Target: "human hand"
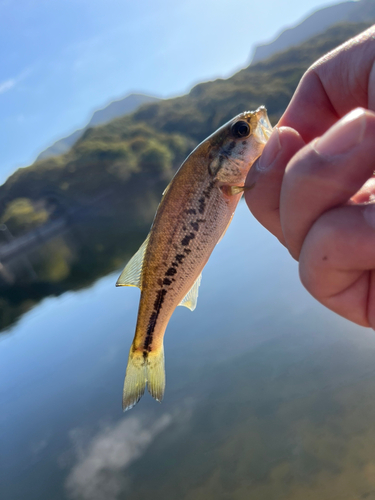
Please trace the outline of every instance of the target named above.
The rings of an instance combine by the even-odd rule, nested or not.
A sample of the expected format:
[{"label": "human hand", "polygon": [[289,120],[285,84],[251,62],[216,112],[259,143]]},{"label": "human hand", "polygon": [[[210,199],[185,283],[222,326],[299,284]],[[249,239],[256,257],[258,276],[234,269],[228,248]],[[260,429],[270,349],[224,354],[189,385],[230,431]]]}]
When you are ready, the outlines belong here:
[{"label": "human hand", "polygon": [[375,166],[375,61],[375,26],[322,58],[306,72],[291,102],[266,146],[263,154],[250,171],[246,184],[256,186],[245,193],[247,203],[256,218],[284,244],[299,263],[301,281],[310,293],[325,306],[357,324],[375,327],[375,203],[375,180],[372,176]]}]

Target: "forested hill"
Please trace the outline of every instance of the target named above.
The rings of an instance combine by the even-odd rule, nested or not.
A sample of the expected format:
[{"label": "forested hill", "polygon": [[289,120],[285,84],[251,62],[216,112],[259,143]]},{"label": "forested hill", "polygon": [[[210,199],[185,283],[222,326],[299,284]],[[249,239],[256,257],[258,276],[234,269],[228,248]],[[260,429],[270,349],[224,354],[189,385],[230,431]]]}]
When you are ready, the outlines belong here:
[{"label": "forested hill", "polygon": [[335,3],[322,8],[312,13],[299,24],[283,30],[278,37],[269,43],[256,46],[251,62],[255,63],[270,57],[293,46],[299,45],[310,38],[323,32],[332,26],[340,22],[366,22],[375,16],[375,0],[350,0],[340,3]]},{"label": "forested hill", "polygon": [[117,192],[120,188],[122,195],[129,181],[135,182],[138,176],[143,182],[143,174],[166,181],[190,150],[219,126],[243,110],[254,109],[263,103],[267,108],[271,120],[274,124],[287,105],[303,73],[317,58],[370,25],[365,23],[348,23],[337,25],[297,47],[292,48],[265,61],[252,65],[229,78],[198,84],[187,95],[142,106],[134,114],[117,119],[103,126],[88,129],[83,136],[68,153],[55,158],[38,161],[29,167],[19,169],[0,188],[0,215],[12,200],[18,197],[26,197],[35,201],[42,201],[45,192],[59,194],[63,203],[74,203],[79,200],[99,195],[105,189],[112,188]]},{"label": "forested hill", "polygon": [[195,145],[222,124],[240,112],[265,105],[274,124],[287,105],[302,75],[309,65],[326,52],[368,27],[370,23],[341,24],[299,46],[243,70],[225,80],[221,79],[197,85],[187,95],[142,106],[133,114],[114,120],[108,124],[88,129],[66,154],[36,162],[32,165],[18,170],[0,188],[0,330],[14,323],[22,314],[48,295],[56,295],[92,284],[96,279],[122,267],[145,238],[162,193],[174,172]]},{"label": "forested hill", "polygon": [[111,102],[106,106],[94,112],[89,122],[84,128],[76,130],[72,134],[57,141],[38,155],[36,161],[49,158],[55,156],[66,153],[83,134],[87,128],[100,125],[107,123],[116,118],[134,112],[137,108],[143,104],[157,101],[159,99],[155,97],[142,94],[130,94],[124,98]]}]

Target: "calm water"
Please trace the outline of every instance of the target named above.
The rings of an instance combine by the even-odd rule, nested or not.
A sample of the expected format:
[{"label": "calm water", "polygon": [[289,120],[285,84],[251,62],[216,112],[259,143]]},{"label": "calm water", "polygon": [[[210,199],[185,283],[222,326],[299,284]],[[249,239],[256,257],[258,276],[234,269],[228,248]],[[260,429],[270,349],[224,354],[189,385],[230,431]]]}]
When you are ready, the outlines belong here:
[{"label": "calm water", "polygon": [[0,495],[2,500],[28,500],[75,499],[80,500],[163,499],[204,500],[211,499],[298,500],[302,498],[321,499],[375,499],[375,336],[372,331],[352,325],[326,310],[311,298],[299,283],[297,266],[286,251],[250,216],[245,205],[241,204],[230,228],[212,256],[204,272],[196,312],[178,307],[168,327],[165,342],[167,381],[165,401],[160,405],[146,395],[135,408],[123,415],[121,408],[122,388],[128,353],[135,327],[139,291],[134,288],[115,289],[116,274],[105,277],[89,289],[43,300],[0,339],[1,463],[2,477]]}]

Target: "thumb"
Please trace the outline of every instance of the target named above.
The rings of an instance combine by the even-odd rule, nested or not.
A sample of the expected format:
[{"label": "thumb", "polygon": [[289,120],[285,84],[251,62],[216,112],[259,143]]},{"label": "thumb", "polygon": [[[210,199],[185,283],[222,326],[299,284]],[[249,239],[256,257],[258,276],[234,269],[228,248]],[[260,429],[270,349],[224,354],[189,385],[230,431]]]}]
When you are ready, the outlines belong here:
[{"label": "thumb", "polygon": [[281,225],[286,245],[293,257],[298,260],[302,245],[307,234],[314,223],[323,213],[332,208],[346,203],[372,175],[375,167],[375,113],[358,107],[340,120],[321,137],[300,150],[292,159],[287,166],[282,187],[280,201],[280,215]]}]

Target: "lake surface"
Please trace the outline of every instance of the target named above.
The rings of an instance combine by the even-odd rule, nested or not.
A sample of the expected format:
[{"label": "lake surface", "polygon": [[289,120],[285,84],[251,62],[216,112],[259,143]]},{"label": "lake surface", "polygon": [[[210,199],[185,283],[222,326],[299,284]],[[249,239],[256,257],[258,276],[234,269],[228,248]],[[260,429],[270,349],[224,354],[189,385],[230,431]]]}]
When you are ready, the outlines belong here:
[{"label": "lake surface", "polygon": [[375,499],[375,336],[373,331],[353,325],[326,310],[307,294],[299,282],[297,265],[282,246],[256,222],[242,202],[224,239],[217,247],[203,273],[197,309],[192,313],[185,308],[177,308],[168,327],[165,340],[167,384],[164,402],[158,404],[147,393],[137,406],[123,415],[121,408],[122,387],[129,349],[134,333],[140,291],[134,288],[114,288],[118,273],[102,278],[89,288],[45,299],[22,317],[0,339],[1,500],[46,500],[55,499],[98,500],[147,499],[216,500]]}]

